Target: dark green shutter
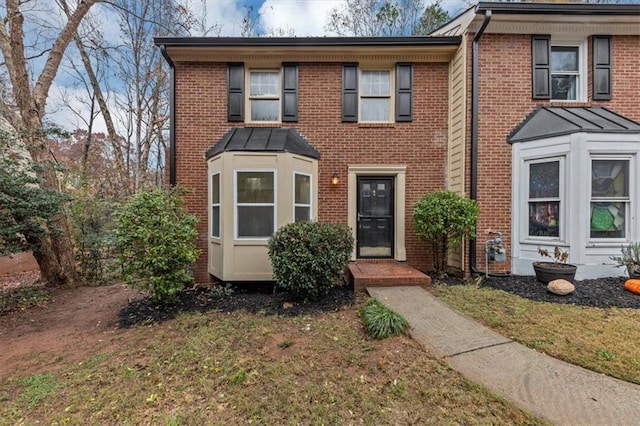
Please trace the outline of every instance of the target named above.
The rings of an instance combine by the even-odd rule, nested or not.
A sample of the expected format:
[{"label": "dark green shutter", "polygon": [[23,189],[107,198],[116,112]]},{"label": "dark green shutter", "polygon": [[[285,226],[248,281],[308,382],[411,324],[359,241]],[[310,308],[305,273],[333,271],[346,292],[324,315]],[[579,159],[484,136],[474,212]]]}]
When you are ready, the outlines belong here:
[{"label": "dark green shutter", "polygon": [[283,64],[283,71],[282,116],[282,122],[298,122],[298,68],[297,64]]},{"label": "dark green shutter", "polygon": [[358,122],[358,68],[357,64],[344,64],[343,67],[342,94],[342,122]]},{"label": "dark green shutter", "polygon": [[413,64],[400,63],[396,65],[396,97],[395,120],[397,122],[412,122],[412,97],[413,75]]},{"label": "dark green shutter", "polygon": [[612,86],[611,47],[611,36],[593,36],[592,40],[593,46],[593,100],[612,100]]},{"label": "dark green shutter", "polygon": [[228,97],[227,101],[228,111],[228,121],[233,122],[240,122],[244,121],[244,65],[241,63],[230,63],[228,66]]},{"label": "dark green shutter", "polygon": [[532,35],[532,95],[533,99],[551,99],[551,44],[549,35]]}]

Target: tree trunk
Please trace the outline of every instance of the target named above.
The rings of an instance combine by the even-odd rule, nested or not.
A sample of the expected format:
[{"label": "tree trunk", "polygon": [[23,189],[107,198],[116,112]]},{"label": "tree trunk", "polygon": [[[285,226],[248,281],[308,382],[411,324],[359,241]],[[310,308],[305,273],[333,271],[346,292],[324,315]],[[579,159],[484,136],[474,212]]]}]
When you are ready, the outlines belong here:
[{"label": "tree trunk", "polygon": [[[42,278],[48,286],[55,286],[74,283],[77,278],[76,268],[71,239],[66,215],[62,212],[56,215],[50,222],[48,226],[49,235],[35,241],[34,256],[41,270]],[[46,137],[41,131],[43,125],[38,116],[34,114],[25,120],[27,129],[35,129],[25,135],[26,144],[34,163],[41,165],[37,172],[38,177],[42,179],[41,186],[45,188],[60,190],[60,187],[54,166],[54,162],[46,142]]]}]

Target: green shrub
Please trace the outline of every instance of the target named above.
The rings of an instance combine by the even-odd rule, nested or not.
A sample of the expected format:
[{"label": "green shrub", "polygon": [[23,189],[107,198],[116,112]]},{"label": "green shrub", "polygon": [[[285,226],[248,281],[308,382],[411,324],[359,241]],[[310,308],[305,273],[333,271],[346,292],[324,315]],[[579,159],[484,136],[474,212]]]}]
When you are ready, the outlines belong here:
[{"label": "green shrub", "polygon": [[449,191],[437,191],[426,195],[415,204],[413,213],[414,225],[416,233],[420,238],[432,242],[433,266],[435,271],[440,274],[446,272],[446,255],[449,250],[460,246],[464,238],[475,238],[476,223],[479,213],[479,208],[477,202]]},{"label": "green shrub", "polygon": [[372,337],[376,339],[383,339],[389,337],[400,335],[407,335],[410,327],[408,323],[401,315],[385,306],[376,299],[371,298],[366,301],[364,306],[360,309],[360,316],[367,333]]},{"label": "green shrub", "polygon": [[28,250],[37,250],[41,240],[61,230],[54,228],[53,221],[54,217],[63,212],[63,206],[69,199],[67,195],[50,189],[39,187],[42,180],[36,173],[42,170],[42,165],[33,163],[24,146],[17,136],[0,130],[0,256],[6,256]]},{"label": "green shrub", "polygon": [[138,194],[127,204],[117,211],[116,218],[117,227],[116,232],[117,249],[124,279],[133,287],[148,292],[154,299],[169,301],[193,279],[187,270],[195,262],[199,254],[195,245],[197,217],[187,214],[183,207],[182,190],[165,190],[157,189],[152,191]]},{"label": "green shrub", "polygon": [[292,292],[295,297],[307,299],[316,299],[327,294],[330,288],[334,286],[348,264],[354,245],[354,241],[350,228],[342,225],[313,222],[299,222],[286,225],[279,229],[269,241],[268,246],[273,272],[278,287]]},{"label": "green shrub", "polygon": [[69,216],[71,233],[73,239],[76,259],[79,265],[80,276],[85,280],[93,284],[109,283],[114,279],[117,271],[114,249],[115,243],[115,221],[112,213],[118,206],[117,202],[94,196],[88,193],[80,193],[75,195],[72,202]]}]

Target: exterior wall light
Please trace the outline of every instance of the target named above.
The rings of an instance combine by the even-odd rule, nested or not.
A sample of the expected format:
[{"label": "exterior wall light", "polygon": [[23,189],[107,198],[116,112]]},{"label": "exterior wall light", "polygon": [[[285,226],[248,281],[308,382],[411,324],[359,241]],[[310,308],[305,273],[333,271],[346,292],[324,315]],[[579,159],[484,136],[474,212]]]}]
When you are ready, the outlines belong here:
[{"label": "exterior wall light", "polygon": [[334,185],[338,185],[339,181],[339,179],[338,174],[334,172],[333,176],[332,174],[331,183]]}]

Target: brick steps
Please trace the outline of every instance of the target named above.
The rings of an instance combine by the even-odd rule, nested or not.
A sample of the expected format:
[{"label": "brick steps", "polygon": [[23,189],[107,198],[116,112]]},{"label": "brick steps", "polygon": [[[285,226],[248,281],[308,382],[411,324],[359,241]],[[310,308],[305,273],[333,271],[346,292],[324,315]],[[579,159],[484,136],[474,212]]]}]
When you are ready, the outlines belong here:
[{"label": "brick steps", "polygon": [[431,286],[431,277],[410,266],[405,263],[392,260],[367,260],[359,259],[358,261],[352,262],[348,265],[349,270],[348,277],[350,282],[354,287],[354,291],[363,291],[368,287],[414,286]]}]

